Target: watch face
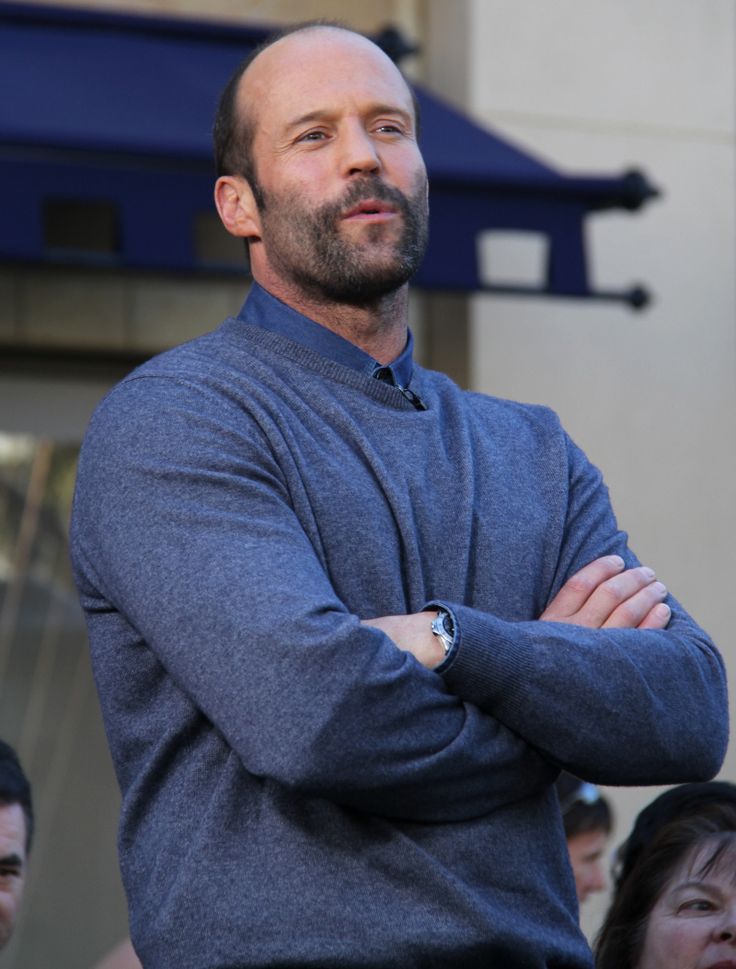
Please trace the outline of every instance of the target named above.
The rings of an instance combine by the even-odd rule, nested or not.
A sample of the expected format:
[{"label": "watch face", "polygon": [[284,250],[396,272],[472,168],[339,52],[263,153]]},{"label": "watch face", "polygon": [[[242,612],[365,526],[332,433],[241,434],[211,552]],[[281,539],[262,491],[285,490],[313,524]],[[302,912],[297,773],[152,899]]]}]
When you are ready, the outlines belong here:
[{"label": "watch face", "polygon": [[454,643],[454,625],[451,615],[443,608],[432,622],[431,627],[433,633],[442,639],[446,655]]}]

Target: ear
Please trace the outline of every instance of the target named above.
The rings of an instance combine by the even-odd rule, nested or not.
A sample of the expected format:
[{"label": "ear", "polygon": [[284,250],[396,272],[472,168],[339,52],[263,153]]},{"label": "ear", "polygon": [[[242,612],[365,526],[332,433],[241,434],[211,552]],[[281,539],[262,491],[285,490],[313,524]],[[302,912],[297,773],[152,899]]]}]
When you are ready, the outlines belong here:
[{"label": "ear", "polygon": [[237,237],[249,238],[260,237],[261,231],[258,209],[251,187],[247,180],[241,176],[232,176],[228,175],[219,177],[215,184],[214,197],[216,206],[221,220],[228,232]]}]

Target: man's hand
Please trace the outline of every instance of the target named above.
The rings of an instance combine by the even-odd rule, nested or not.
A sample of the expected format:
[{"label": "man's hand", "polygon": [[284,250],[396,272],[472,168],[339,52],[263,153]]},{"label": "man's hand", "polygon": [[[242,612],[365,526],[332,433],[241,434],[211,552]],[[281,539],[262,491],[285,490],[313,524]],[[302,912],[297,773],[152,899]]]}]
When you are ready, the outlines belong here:
[{"label": "man's hand", "polygon": [[643,567],[624,570],[624,562],[618,555],[596,559],[567,581],[540,617],[541,620],[567,623],[590,628],[619,628],[662,629],[666,627],[672,611],[662,602],[667,594],[666,586],[657,581],[653,570]]}]

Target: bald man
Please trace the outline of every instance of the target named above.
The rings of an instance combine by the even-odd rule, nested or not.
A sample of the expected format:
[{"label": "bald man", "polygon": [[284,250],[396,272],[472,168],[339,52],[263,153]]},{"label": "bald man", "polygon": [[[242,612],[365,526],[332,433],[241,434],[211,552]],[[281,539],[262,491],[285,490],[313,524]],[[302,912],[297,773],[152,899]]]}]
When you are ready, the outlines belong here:
[{"label": "bald man", "polygon": [[600,475],[566,436],[552,412],[463,392],[444,376],[414,365],[407,321],[408,281],[420,262],[427,239],[427,184],[412,93],[394,64],[370,41],[342,27],[308,25],[272,41],[237,71],[222,96],[215,128],[216,204],[226,229],[247,243],[254,284],[241,312],[212,333],[149,362],[115,389],[93,417],[81,457],[73,527],[74,569],[88,621],[96,680],[123,796],[120,848],[134,944],[145,969],[307,969],[591,967],[591,954],[577,926],[576,900],[553,784],[560,765],[587,779],[610,783],[669,782],[717,771],[727,740],[723,665],[711,642],[631,552],[616,525]]}]

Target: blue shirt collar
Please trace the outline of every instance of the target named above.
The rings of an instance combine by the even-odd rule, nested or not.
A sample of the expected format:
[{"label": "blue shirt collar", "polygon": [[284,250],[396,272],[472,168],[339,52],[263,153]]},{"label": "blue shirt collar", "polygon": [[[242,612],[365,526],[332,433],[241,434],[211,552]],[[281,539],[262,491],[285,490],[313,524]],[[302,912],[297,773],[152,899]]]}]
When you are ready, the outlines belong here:
[{"label": "blue shirt collar", "polygon": [[354,344],[288,306],[254,282],[237,319],[275,332],[336,362],[348,366],[365,374],[392,383],[402,389],[409,385],[413,371],[413,337],[409,330],[405,349],[391,364],[384,366]]}]

